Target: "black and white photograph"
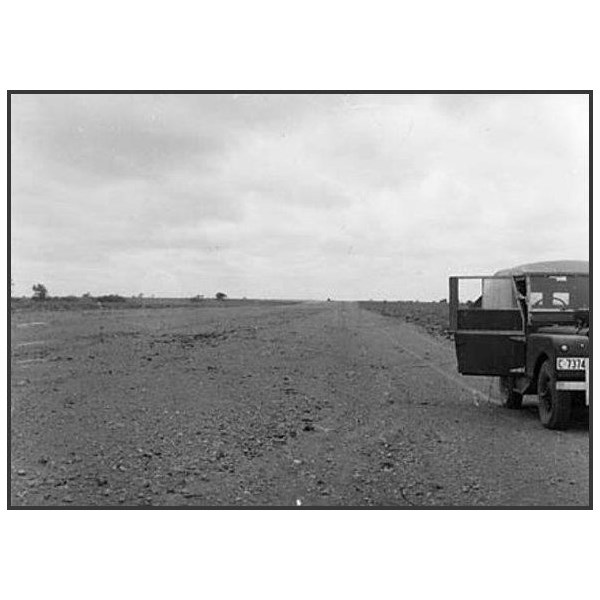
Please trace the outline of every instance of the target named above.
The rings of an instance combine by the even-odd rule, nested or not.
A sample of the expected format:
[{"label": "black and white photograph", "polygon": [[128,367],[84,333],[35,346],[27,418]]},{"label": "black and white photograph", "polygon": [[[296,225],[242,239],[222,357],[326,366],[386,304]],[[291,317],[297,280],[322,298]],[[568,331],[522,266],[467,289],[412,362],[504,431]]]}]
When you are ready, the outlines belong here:
[{"label": "black and white photograph", "polygon": [[590,92],[425,92],[311,91],[165,92],[9,92],[10,165],[9,500],[10,508],[251,508],[323,509],[590,508],[590,408],[592,404],[590,333]]}]

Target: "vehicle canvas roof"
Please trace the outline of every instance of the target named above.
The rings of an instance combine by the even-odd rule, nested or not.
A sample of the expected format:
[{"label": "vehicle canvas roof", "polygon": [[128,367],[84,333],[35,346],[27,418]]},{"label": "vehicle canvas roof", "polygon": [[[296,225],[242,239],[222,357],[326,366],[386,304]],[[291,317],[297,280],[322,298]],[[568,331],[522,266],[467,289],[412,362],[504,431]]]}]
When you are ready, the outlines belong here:
[{"label": "vehicle canvas roof", "polygon": [[549,261],[525,264],[508,269],[501,270],[495,273],[496,276],[540,274],[589,274],[589,261],[577,260],[562,260],[560,261]]}]

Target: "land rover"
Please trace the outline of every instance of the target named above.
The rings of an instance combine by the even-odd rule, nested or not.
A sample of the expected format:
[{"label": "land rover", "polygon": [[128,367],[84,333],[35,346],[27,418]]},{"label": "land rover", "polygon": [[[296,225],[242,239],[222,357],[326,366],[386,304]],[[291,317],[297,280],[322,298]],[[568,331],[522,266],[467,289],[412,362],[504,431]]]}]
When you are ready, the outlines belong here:
[{"label": "land rover", "polygon": [[545,427],[552,429],[565,429],[569,425],[573,407],[577,405],[589,406],[590,363],[589,263],[585,261],[552,261],[524,265],[500,271],[491,276],[450,277],[450,329],[454,335],[458,369],[462,375],[497,376],[503,403],[507,408],[520,409],[525,394],[537,394],[540,420]]}]

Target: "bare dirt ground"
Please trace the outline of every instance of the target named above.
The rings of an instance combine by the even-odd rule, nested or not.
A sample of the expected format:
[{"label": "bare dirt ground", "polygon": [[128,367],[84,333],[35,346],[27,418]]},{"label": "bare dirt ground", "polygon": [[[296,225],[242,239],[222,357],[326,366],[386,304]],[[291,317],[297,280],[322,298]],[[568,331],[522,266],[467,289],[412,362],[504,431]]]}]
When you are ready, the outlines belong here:
[{"label": "bare dirt ground", "polygon": [[498,406],[492,381],[457,375],[451,342],[431,336],[413,324],[362,309],[354,303],[305,303],[290,305],[161,308],[128,310],[16,312],[12,319],[11,504],[15,506],[584,506],[589,504],[589,422],[579,419],[566,433],[542,429],[531,401],[520,411],[508,411]]}]

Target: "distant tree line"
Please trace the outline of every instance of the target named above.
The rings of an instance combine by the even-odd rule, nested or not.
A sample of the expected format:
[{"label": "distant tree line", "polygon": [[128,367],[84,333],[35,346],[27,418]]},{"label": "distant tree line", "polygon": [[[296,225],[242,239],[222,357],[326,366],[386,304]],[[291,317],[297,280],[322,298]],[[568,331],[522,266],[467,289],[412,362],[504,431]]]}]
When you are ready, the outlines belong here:
[{"label": "distant tree line", "polygon": [[[89,292],[85,292],[82,296],[83,299],[95,300],[99,302],[115,303],[116,302],[125,302],[126,298],[118,294],[107,294],[98,296],[94,296]],[[40,301],[46,300],[50,298],[47,287],[42,283],[37,283],[32,286],[33,296],[32,294],[32,299]],[[216,300],[223,301],[227,299],[227,294],[223,292],[217,292],[215,295]],[[191,298],[191,301],[196,302],[200,302],[204,299],[204,295],[199,294]],[[132,298],[137,299],[144,299],[144,293],[140,293],[137,295],[133,295]],[[14,282],[11,277],[11,297],[13,296],[14,286]],[[77,296],[67,296],[63,298],[75,300]],[[155,298],[153,294],[151,298]]]}]

